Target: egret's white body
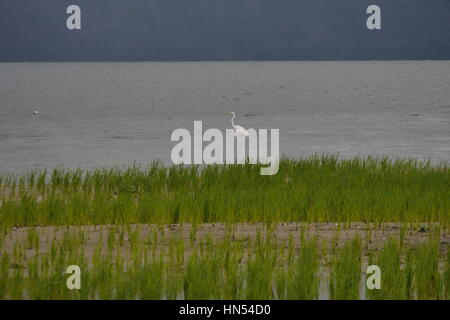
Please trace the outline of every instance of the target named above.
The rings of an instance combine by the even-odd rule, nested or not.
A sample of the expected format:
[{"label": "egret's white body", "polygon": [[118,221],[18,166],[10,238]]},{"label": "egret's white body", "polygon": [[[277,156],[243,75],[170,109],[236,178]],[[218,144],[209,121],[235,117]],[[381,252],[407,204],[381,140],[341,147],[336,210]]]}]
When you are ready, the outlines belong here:
[{"label": "egret's white body", "polygon": [[241,126],[235,124],[234,120],[236,116],[235,112],[229,112],[232,114],[231,123],[234,129],[235,133],[236,136],[240,135],[243,136],[247,136],[249,135],[247,130]]}]

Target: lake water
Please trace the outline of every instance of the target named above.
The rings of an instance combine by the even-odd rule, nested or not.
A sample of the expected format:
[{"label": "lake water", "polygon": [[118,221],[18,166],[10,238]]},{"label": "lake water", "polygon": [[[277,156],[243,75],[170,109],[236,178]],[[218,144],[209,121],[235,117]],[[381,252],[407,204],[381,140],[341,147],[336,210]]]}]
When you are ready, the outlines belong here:
[{"label": "lake water", "polygon": [[401,61],[303,62],[175,62],[90,63],[0,63],[0,172],[20,172],[38,167],[52,168],[58,165],[87,168],[129,164],[135,161],[145,164],[158,159],[169,165],[171,148],[175,145],[170,140],[171,132],[178,127],[193,130],[193,120],[203,120],[204,129],[211,127],[222,129],[231,128],[229,111],[237,112],[236,122],[246,128],[280,128],[280,153],[292,156],[306,156],[316,153],[335,153],[342,157],[386,155],[395,158],[429,158],[435,163],[450,159],[450,61]]}]

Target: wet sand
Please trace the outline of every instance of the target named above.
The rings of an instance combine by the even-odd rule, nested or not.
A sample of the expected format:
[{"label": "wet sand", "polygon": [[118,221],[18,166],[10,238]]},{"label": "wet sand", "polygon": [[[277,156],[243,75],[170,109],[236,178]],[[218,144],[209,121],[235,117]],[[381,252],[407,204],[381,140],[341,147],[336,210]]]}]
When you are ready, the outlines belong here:
[{"label": "wet sand", "polygon": [[[193,233],[191,224],[179,224],[161,225],[143,224],[126,226],[122,225],[72,226],[60,226],[34,227],[40,239],[39,249],[41,255],[49,250],[52,241],[61,241],[67,232],[73,235],[83,232],[86,242],[84,246],[85,253],[90,256],[101,239],[105,245],[111,230],[117,233],[125,232],[124,245],[120,248],[123,253],[130,253],[130,248],[128,232],[138,230],[140,244],[147,245],[149,240],[153,239],[156,232],[158,241],[157,246],[161,249],[169,245],[170,240],[176,239],[199,244],[209,237],[213,241],[222,241],[226,238],[231,236],[230,240],[242,242],[246,245],[248,241],[254,242],[258,234],[265,238],[268,233],[267,224],[261,223],[240,223],[228,225],[221,223],[214,223],[210,224],[199,224]],[[316,238],[319,244],[324,243],[330,248],[334,246],[342,247],[348,241],[358,236],[361,240],[363,251],[377,251],[382,249],[388,239],[400,239],[402,226],[396,223],[370,224],[355,222],[350,224],[324,223],[295,223],[279,223],[270,225],[270,236],[279,243],[288,244],[289,238],[297,248],[301,243],[302,234],[305,238]],[[404,225],[403,230],[404,245],[413,247],[428,240],[437,225],[423,223],[419,225],[413,224]],[[9,230],[4,242],[5,251],[12,251],[15,241],[25,241],[30,228],[18,228],[14,227]],[[443,253],[450,244],[450,234],[441,230],[440,237],[440,246]],[[28,254],[36,253],[33,249],[29,249]]]}]

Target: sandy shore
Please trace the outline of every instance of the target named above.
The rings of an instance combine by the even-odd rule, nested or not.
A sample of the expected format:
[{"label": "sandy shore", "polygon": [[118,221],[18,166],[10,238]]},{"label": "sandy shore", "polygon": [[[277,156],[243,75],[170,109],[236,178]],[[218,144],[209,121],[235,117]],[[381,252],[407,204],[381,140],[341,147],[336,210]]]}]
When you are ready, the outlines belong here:
[{"label": "sandy shore", "polygon": [[[125,253],[130,250],[129,233],[138,230],[140,244],[146,245],[154,239],[156,233],[157,245],[161,249],[169,246],[169,242],[174,239],[181,239],[187,242],[191,242],[193,246],[206,239],[210,239],[214,242],[223,240],[228,236],[233,241],[243,242],[245,247],[247,242],[254,241],[258,235],[266,237],[268,233],[267,225],[262,223],[240,223],[229,225],[221,223],[203,224],[196,226],[194,231],[191,224],[178,224],[160,225],[144,224],[125,226],[115,225],[55,227],[56,226],[38,227],[34,229],[39,236],[39,253],[47,253],[53,241],[61,241],[66,234],[78,235],[83,233],[85,241],[84,248],[86,255],[90,256],[101,239],[106,246],[108,235],[112,230],[117,234],[124,233],[124,242],[120,249]],[[400,224],[388,223],[378,225],[353,222],[349,225],[333,223],[284,223],[272,224],[269,232],[273,239],[280,243],[288,243],[289,239],[298,247],[301,242],[302,235],[306,238],[316,237],[318,242],[329,247],[337,245],[339,247],[356,236],[360,238],[364,251],[376,251],[381,250],[388,239],[398,239],[402,236],[405,245],[413,247],[429,239],[437,225],[427,224],[401,226]],[[30,228],[11,228],[4,240],[4,251],[13,251],[14,243],[26,241]],[[450,245],[450,233],[441,231],[439,237],[441,253]],[[27,249],[30,255],[36,254],[35,249]],[[190,254],[188,247],[185,253]]]}]

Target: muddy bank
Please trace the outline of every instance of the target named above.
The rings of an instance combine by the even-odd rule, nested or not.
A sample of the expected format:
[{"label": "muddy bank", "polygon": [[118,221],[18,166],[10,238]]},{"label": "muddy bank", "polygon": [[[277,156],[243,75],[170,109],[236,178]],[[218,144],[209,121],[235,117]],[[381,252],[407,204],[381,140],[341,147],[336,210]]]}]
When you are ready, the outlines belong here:
[{"label": "muddy bank", "polygon": [[[414,247],[426,241],[432,236],[439,237],[440,248],[443,253],[450,244],[450,230],[442,230],[438,224],[398,224],[394,223],[370,224],[355,222],[347,224],[327,223],[281,223],[268,225],[263,223],[240,223],[227,225],[222,223],[204,224],[193,226],[189,224],[172,224],[166,225],[144,224],[124,226],[120,225],[81,226],[59,227],[10,228],[3,240],[3,248],[5,252],[12,250],[16,242],[27,242],[32,232],[39,236],[39,253],[47,252],[52,242],[61,241],[66,237],[82,237],[85,251],[89,256],[100,241],[106,245],[111,233],[122,239],[121,250],[125,252],[130,250],[130,237],[137,237],[138,244],[145,245],[155,244],[162,249],[168,246],[174,239],[189,242],[194,246],[206,240],[217,242],[227,239],[244,243],[253,242],[258,236],[266,240],[268,236],[279,244],[292,241],[296,247],[300,246],[302,237],[309,239],[314,237],[323,245],[340,247],[348,241],[358,236],[361,241],[363,250],[374,251],[381,250],[388,239],[396,239],[406,245]],[[35,249],[28,248],[29,254],[36,254]]]}]

